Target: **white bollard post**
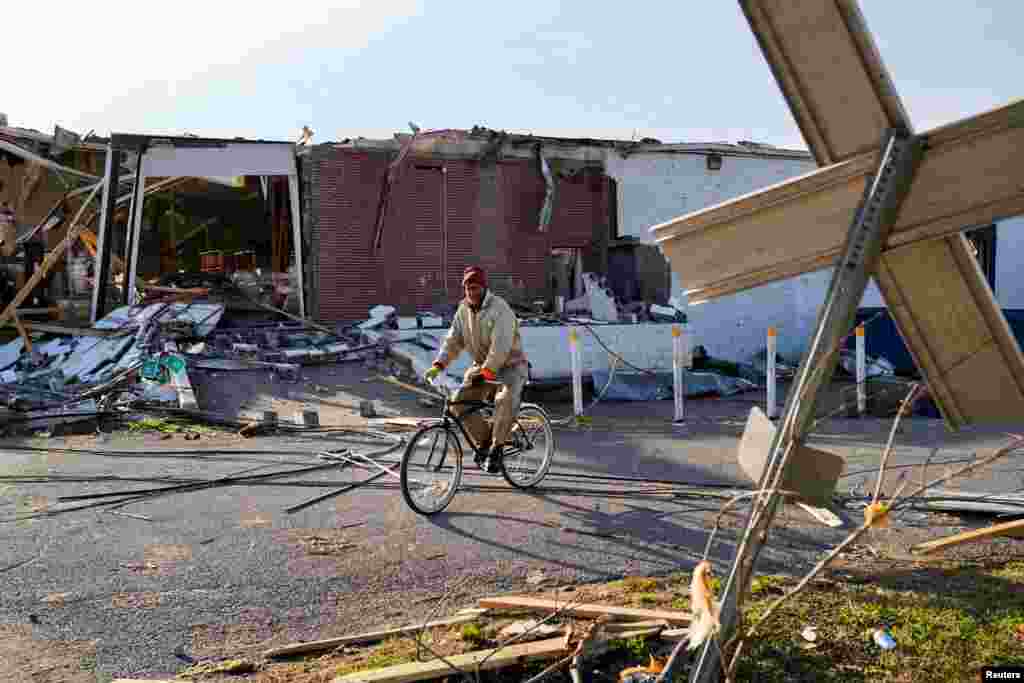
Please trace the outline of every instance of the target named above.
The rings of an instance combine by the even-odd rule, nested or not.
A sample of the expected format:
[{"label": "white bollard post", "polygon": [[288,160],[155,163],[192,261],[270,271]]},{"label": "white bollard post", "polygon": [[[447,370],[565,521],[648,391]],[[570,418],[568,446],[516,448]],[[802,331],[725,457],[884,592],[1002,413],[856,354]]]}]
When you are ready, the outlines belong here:
[{"label": "white bollard post", "polygon": [[867,413],[866,392],[866,361],[865,330],[863,325],[858,325],[855,332],[856,344],[856,371],[857,393],[857,408],[859,416],[863,416]]},{"label": "white bollard post", "polygon": [[766,374],[767,402],[766,410],[768,418],[775,418],[777,415],[777,402],[776,393],[777,389],[776,372],[777,338],[776,328],[769,326],[767,333]]},{"label": "white bollard post", "polygon": [[673,346],[673,381],[675,412],[674,423],[678,424],[684,422],[684,400],[685,388],[683,378],[684,352],[684,343],[683,332],[680,325],[674,325],[672,328]]},{"label": "white bollard post", "polygon": [[583,413],[582,370],[577,328],[574,327],[569,329],[569,338],[572,369],[574,412],[575,417],[581,417]]}]

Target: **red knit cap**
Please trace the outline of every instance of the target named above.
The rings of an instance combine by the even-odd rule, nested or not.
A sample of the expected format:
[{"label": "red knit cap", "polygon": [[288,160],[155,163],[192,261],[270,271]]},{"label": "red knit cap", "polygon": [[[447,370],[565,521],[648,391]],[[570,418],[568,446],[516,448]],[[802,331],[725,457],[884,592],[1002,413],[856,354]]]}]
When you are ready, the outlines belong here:
[{"label": "red knit cap", "polygon": [[465,269],[463,279],[463,286],[466,286],[470,284],[476,284],[485,288],[487,287],[487,278],[483,269],[477,266],[472,266]]}]

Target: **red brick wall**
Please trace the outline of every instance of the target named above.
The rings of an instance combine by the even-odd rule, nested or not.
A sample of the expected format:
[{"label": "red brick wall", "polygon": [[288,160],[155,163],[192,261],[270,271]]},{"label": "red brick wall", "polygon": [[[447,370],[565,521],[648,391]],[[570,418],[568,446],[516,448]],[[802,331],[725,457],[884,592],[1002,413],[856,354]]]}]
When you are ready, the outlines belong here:
[{"label": "red brick wall", "polygon": [[[381,189],[391,156],[383,153],[324,147],[318,148],[305,165],[311,174],[309,205],[312,223],[311,260],[314,313],[319,320],[363,320],[369,308],[380,303],[397,306],[401,314],[412,314],[437,304],[456,303],[460,296],[462,271],[467,265],[481,263],[487,268],[494,290],[517,301],[546,299],[549,291],[548,256],[552,247],[584,248],[604,259],[609,227],[609,180],[600,172],[589,171],[558,181],[555,210],[548,233],[537,232],[538,215],[544,198],[544,183],[533,161],[524,160],[500,161],[497,170],[499,220],[492,234],[478,234],[480,174],[479,162],[468,160],[412,159],[391,194],[381,247],[376,253],[371,249]],[[484,263],[478,255],[482,253],[497,254]]]}]

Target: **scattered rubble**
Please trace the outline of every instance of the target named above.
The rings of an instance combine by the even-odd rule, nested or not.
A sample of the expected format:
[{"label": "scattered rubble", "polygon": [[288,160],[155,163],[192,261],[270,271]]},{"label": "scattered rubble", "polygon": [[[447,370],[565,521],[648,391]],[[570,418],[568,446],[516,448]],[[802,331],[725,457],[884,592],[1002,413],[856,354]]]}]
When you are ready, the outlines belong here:
[{"label": "scattered rubble", "polygon": [[[118,308],[90,328],[40,331],[30,337],[20,336],[0,346],[0,396],[7,423],[32,428],[90,420],[130,408],[171,407],[199,415],[199,401],[188,375],[192,369],[232,372],[253,370],[269,372],[282,381],[300,382],[302,366],[358,360],[377,352],[377,343],[359,344],[360,338],[332,334],[313,324],[285,322],[256,323],[240,328],[220,327],[226,305],[199,301],[177,302],[173,300]],[[310,423],[312,418],[303,415],[300,425]]]}]

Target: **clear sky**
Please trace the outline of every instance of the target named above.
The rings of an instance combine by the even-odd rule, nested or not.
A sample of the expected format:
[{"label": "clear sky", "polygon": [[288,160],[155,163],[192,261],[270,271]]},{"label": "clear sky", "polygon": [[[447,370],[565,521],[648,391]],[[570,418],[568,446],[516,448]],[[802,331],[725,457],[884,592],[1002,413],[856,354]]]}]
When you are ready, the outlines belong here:
[{"label": "clear sky", "polygon": [[[805,146],[735,0],[598,2],[522,0],[498,3],[451,0],[362,0],[273,3],[180,0],[143,9],[147,3],[97,0],[50,7],[50,3],[8,2],[0,14],[5,29],[0,104],[11,124],[52,132],[55,123],[82,133],[143,132],[296,140],[303,124],[313,127],[316,143],[358,136],[387,137],[414,122],[425,129],[483,126],[510,131],[572,137],[654,137],[666,142],[751,140],[799,148]],[[937,2],[932,0],[862,0],[862,9],[917,130],[921,131],[1024,97],[1024,1],[1008,0]]]}]

